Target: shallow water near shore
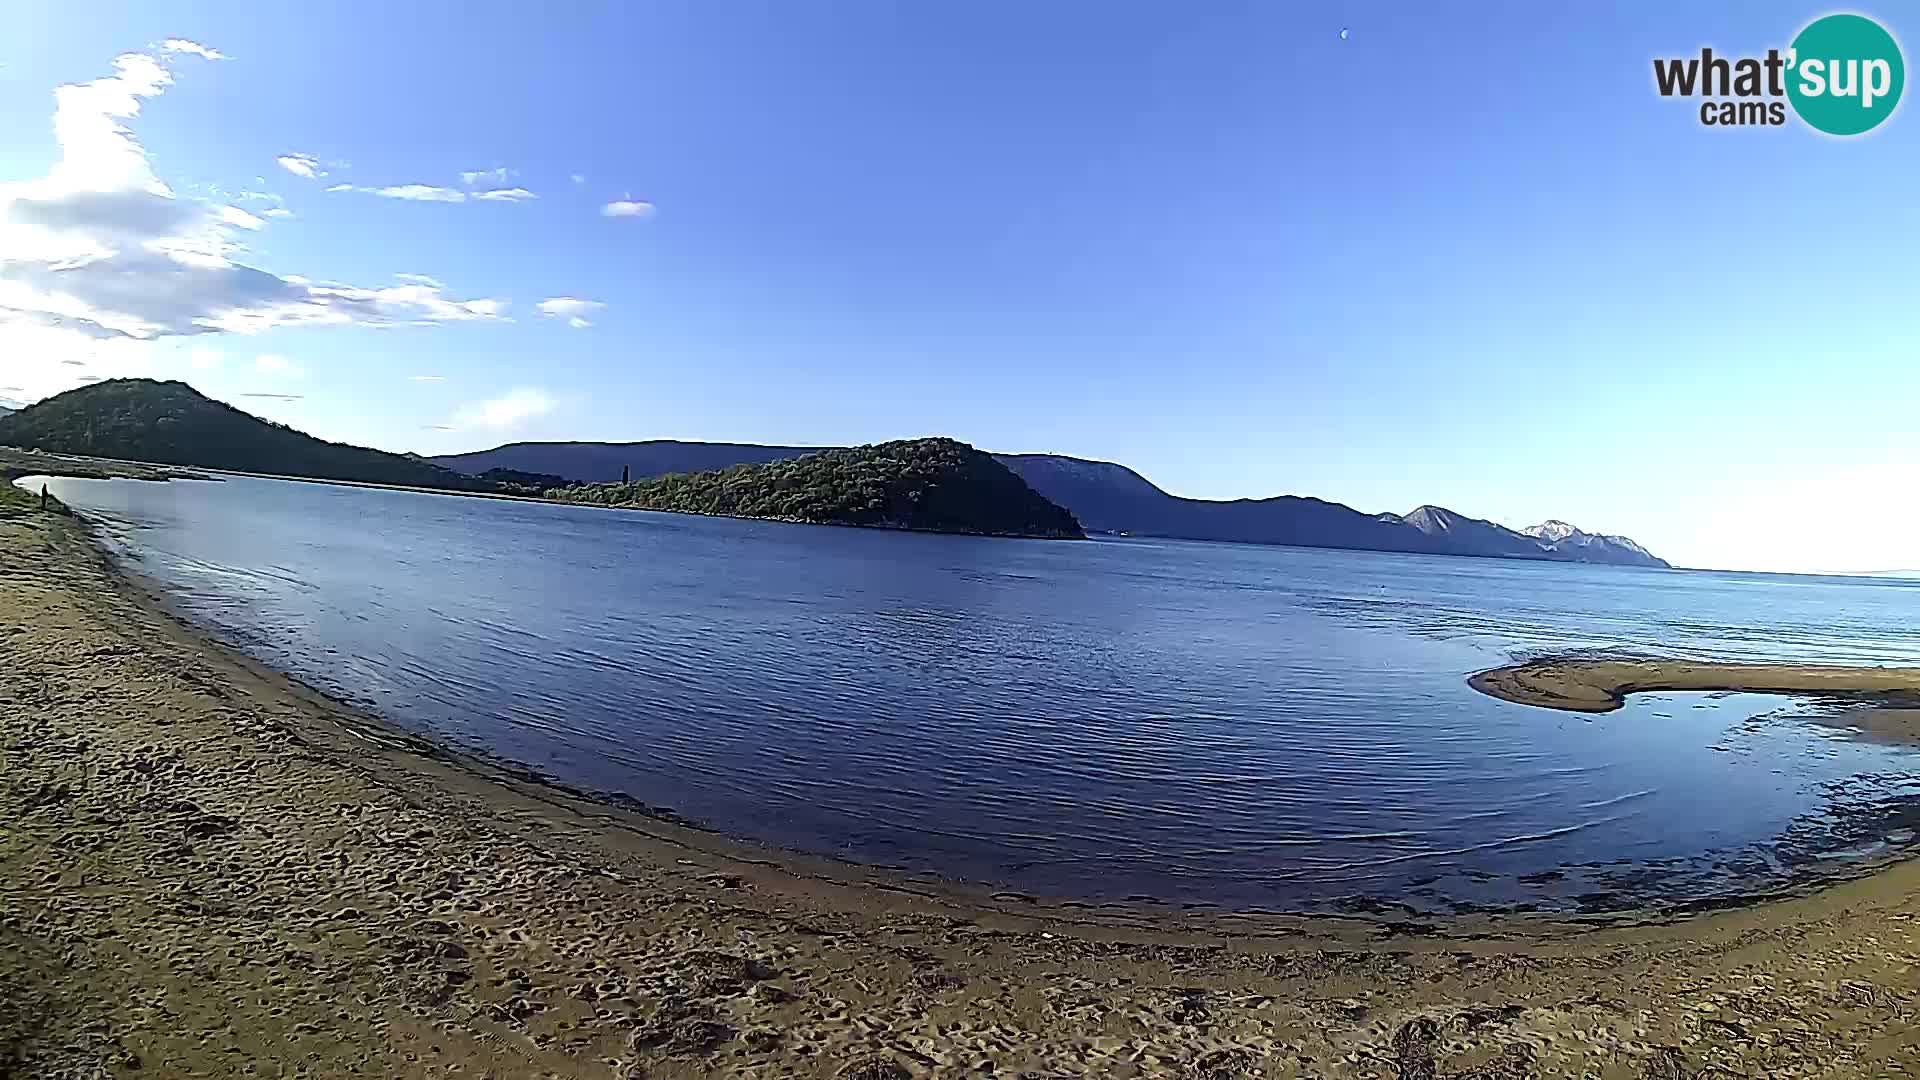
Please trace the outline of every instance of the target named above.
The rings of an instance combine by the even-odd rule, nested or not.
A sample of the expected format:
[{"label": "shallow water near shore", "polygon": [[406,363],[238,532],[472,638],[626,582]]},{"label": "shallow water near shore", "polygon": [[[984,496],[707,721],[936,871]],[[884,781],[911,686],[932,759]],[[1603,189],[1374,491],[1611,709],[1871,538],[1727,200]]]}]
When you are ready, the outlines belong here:
[{"label": "shallow water near shore", "polygon": [[1835,872],[1912,844],[1920,808],[1920,762],[1910,747],[1857,740],[1814,718],[1822,706],[1756,694],[1647,694],[1598,720],[1494,701],[1465,687],[1465,673],[1528,656],[1583,648],[1704,657],[1874,663],[1920,662],[1920,582],[1655,571],[1146,540],[1046,543],[781,525],[234,478],[221,483],[52,480],[53,493],[89,515],[113,549],[219,639],[400,725],[532,766],[568,783],[629,795],[726,832],[790,847],[1048,896],[1304,911],[1585,910],[1726,898]]}]

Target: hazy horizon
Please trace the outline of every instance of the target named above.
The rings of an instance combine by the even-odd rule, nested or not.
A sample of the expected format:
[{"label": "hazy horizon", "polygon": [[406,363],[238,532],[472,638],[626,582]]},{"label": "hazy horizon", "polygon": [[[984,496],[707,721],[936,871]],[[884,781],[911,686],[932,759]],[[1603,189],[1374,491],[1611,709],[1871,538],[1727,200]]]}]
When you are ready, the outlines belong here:
[{"label": "hazy horizon", "polygon": [[0,399],[26,401],[120,374],[185,379],[211,396],[328,439],[433,456],[523,440],[696,440],[832,446],[941,433],[999,452],[1055,452],[1127,465],[1172,494],[1211,499],[1307,495],[1374,512],[1432,504],[1518,528],[1550,518],[1632,538],[1680,566],[1861,573],[1920,564],[1920,514],[1899,498],[1920,459],[1902,403],[1920,389],[1903,337],[1913,223],[1897,186],[1917,162],[1911,116],[1853,140],[1824,137],[1803,126],[1716,130],[1653,88],[1650,60],[1699,52],[1764,53],[1828,8],[1771,4],[1728,10],[1561,10],[1509,4],[1411,11],[1352,3],[1180,10],[1143,4],[767,7],[667,4],[543,13],[491,2],[441,10],[349,3],[297,12],[210,2],[91,10],[33,0],[10,9],[10,42],[0,46],[0,364]]}]

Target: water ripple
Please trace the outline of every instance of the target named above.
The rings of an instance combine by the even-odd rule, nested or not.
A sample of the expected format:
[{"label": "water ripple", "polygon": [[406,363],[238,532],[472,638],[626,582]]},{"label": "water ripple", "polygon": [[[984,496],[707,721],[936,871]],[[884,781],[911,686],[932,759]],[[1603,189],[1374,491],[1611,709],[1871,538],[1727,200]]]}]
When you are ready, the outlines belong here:
[{"label": "water ripple", "polygon": [[215,485],[54,481],[57,495],[92,515],[115,550],[168,587],[185,610],[242,649],[413,728],[767,842],[1048,894],[1294,909],[1561,907],[1710,898],[1790,881],[1914,843],[1920,792],[1908,752],[1834,737],[1799,704],[1750,695],[1643,695],[1600,721],[1511,706],[1467,691],[1463,673],[1511,659],[1558,652],[1825,660],[1861,663],[1920,662],[1920,589],[1907,582],[1706,574],[1170,542],[1024,543],[631,514],[238,479]]}]

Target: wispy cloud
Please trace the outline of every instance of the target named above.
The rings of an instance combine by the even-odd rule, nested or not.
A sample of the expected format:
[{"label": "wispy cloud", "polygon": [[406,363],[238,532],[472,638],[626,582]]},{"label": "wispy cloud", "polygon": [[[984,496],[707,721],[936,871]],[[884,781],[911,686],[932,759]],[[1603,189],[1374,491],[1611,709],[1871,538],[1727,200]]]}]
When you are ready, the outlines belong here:
[{"label": "wispy cloud", "polygon": [[584,185],[588,179],[585,175],[578,173],[572,173],[570,177],[571,182],[576,185]]},{"label": "wispy cloud", "polygon": [[[244,264],[243,236],[271,224],[266,215],[179,194],[158,176],[133,129],[145,105],[172,85],[178,60],[204,55],[190,49],[118,57],[109,75],[54,90],[52,127],[59,149],[53,166],[40,178],[0,184],[0,358],[33,395],[52,393],[73,385],[77,367],[92,365],[89,373],[140,374],[152,368],[153,358],[143,344],[165,337],[256,333],[284,326],[426,324],[499,318],[504,301],[451,297],[438,287],[415,283],[373,288],[279,273]],[[296,175],[318,175],[320,163],[310,155],[286,154],[281,166]]]},{"label": "wispy cloud", "polygon": [[462,202],[467,198],[465,193],[454,189],[422,184],[407,184],[363,190],[381,197],[413,201]]},{"label": "wispy cloud", "polygon": [[451,429],[503,431],[516,427],[525,421],[551,412],[556,406],[555,400],[545,391],[535,388],[516,388],[499,397],[465,406],[455,413],[450,423]]},{"label": "wispy cloud", "polygon": [[342,183],[324,189],[329,193],[354,192],[401,200],[422,202],[463,203],[470,199],[483,201],[514,202],[536,199],[538,195],[525,188],[494,189],[472,193],[453,188],[418,183],[380,187],[361,186]]},{"label": "wispy cloud", "polygon": [[265,225],[265,220],[235,206],[224,206],[219,208],[217,212],[223,223],[251,231],[261,230]]},{"label": "wispy cloud", "polygon": [[571,297],[556,297],[541,301],[536,306],[542,315],[555,318],[564,318],[572,328],[583,329],[593,324],[585,317],[604,308],[605,304],[601,302]]},{"label": "wispy cloud", "polygon": [[305,395],[299,394],[256,392],[239,394],[244,398],[267,399],[284,402],[290,402],[303,400]]},{"label": "wispy cloud", "polygon": [[441,289],[445,287],[442,282],[430,276],[418,274],[404,273],[398,273],[393,276],[399,280],[428,286],[437,289]]},{"label": "wispy cloud", "polygon": [[345,184],[338,184],[327,188],[327,192],[343,192],[350,191],[401,200],[457,203],[466,201],[467,193],[456,189],[423,184],[409,184],[381,187],[370,187]]},{"label": "wispy cloud", "polygon": [[304,178],[313,179],[326,174],[321,171],[320,164],[316,158],[305,154],[290,153],[278,156],[275,160],[284,170]]},{"label": "wispy cloud", "polygon": [[505,184],[513,174],[505,166],[491,169],[464,171],[459,174],[463,183],[470,187],[479,185],[483,181],[487,181],[496,185]]},{"label": "wispy cloud", "polygon": [[418,374],[410,376],[408,380],[419,383],[438,383],[446,381],[443,376],[433,375],[425,375]]},{"label": "wispy cloud", "polygon": [[263,216],[268,218],[281,219],[293,217],[293,212],[283,207],[272,207],[262,211]]},{"label": "wispy cloud", "polygon": [[187,39],[174,38],[163,41],[160,46],[162,51],[168,53],[185,53],[197,55],[209,60],[222,60],[227,58],[223,53]]},{"label": "wispy cloud", "polygon": [[602,215],[611,218],[642,218],[651,216],[654,211],[654,205],[648,202],[629,199],[624,199],[607,203],[601,208]]}]

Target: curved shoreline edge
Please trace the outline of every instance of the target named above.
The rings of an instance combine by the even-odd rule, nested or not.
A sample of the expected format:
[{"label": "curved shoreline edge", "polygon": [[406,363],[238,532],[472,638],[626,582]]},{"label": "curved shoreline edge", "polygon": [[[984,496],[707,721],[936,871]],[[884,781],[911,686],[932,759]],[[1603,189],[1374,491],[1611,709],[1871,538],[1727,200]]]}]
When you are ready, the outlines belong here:
[{"label": "curved shoreline edge", "polygon": [[1908,705],[1920,704],[1920,667],[1873,667],[1815,664],[1563,658],[1541,659],[1479,671],[1467,677],[1468,685],[1480,692],[1512,703],[1583,713],[1605,713],[1621,708],[1629,695],[1642,692],[1681,691],[1730,691],[1842,698]]},{"label": "curved shoreline edge", "polygon": [[[164,624],[175,640],[319,707],[310,719],[326,719],[354,739],[387,752],[399,768],[419,770],[411,779],[445,784],[447,771],[547,804],[569,806],[614,827],[735,867],[757,867],[813,889],[837,890],[839,903],[863,906],[876,894],[891,894],[1055,930],[1122,931],[1176,939],[1194,933],[1240,937],[1302,937],[1345,943],[1421,940],[1583,938],[1602,929],[1674,924],[1709,913],[1774,905],[1876,874],[1905,858],[1863,862],[1847,872],[1774,888],[1652,909],[1613,908],[1595,911],[1488,911],[1446,916],[1383,903],[1357,914],[1224,907],[1145,900],[1124,901],[1038,896],[964,880],[801,851],[731,834],[620,792],[595,791],[567,783],[526,763],[459,746],[409,729],[237,650],[175,608],[162,585],[119,561],[98,538],[86,515],[61,505],[58,511],[112,589]],[[1613,712],[1634,692],[1668,690],[1740,690],[1787,693],[1808,692],[1825,676],[1836,682],[1829,693],[1920,689],[1920,668],[1853,668],[1840,666],[1560,660],[1546,659],[1474,673],[1468,683],[1488,695],[1524,704],[1584,712]],[[1662,671],[1661,685],[1610,681],[1617,668]],[[87,478],[149,480],[206,479],[191,473],[151,476],[134,473]],[[1721,685],[1735,671],[1753,673],[1753,685]],[[1885,673],[1885,685],[1863,681],[1863,673]]]},{"label": "curved shoreline edge", "polygon": [[889,873],[755,848],[583,797],[401,732],[199,635],[64,516],[0,515],[0,1019],[0,1065],[28,1074],[222,1075],[238,1060],[298,1063],[319,1075],[422,1075],[454,1065],[494,1075],[924,1077],[995,1074],[1330,1077],[1473,1075],[1889,1075],[1920,1064],[1911,1041],[1920,927],[1920,865],[1904,864],[1779,902],[1605,928],[1521,916],[1427,924],[1077,909],[971,895]]},{"label": "curved shoreline edge", "polygon": [[[524,762],[465,747],[405,727],[360,704],[344,700],[225,643],[172,605],[163,585],[118,560],[97,537],[85,514],[62,508],[114,584],[171,625],[186,642],[324,705],[333,720],[359,739],[385,746],[401,757],[438,765],[540,799],[576,804],[609,824],[730,865],[758,867],[812,890],[836,890],[838,902],[858,909],[880,892],[913,898],[970,914],[998,916],[1057,931],[1126,932],[1150,938],[1180,938],[1193,933],[1248,939],[1277,935],[1349,943],[1423,939],[1433,941],[1519,937],[1534,939],[1582,936],[1599,929],[1671,923],[1720,911],[1769,905],[1870,876],[1905,858],[1865,859],[1818,877],[1659,907],[1600,906],[1590,910],[1527,911],[1465,908],[1453,915],[1367,898],[1350,914],[1277,908],[1238,909],[1214,905],[1145,899],[1109,900],[1031,894],[969,880],[838,858],[736,835],[621,792],[594,790],[571,784]],[[1920,686],[1920,668],[1911,669]]]}]

